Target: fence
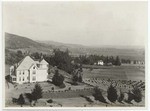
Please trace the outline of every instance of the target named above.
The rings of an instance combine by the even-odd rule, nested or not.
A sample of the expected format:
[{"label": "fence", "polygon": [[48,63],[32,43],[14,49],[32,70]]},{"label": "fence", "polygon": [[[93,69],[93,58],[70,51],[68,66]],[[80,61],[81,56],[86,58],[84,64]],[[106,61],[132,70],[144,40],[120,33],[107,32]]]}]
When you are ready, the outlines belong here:
[{"label": "fence", "polygon": [[93,94],[94,92],[93,88],[90,88],[86,89],[80,89],[72,90],[58,91],[52,91],[54,92],[50,91],[47,91],[43,93],[43,98],[67,98],[76,97],[80,97],[80,95],[89,96]]}]

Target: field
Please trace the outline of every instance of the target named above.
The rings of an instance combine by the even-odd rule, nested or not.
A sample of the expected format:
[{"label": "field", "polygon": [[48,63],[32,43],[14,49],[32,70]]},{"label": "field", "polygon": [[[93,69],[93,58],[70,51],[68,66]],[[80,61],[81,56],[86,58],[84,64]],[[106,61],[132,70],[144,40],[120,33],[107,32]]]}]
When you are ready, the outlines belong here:
[{"label": "field", "polygon": [[107,79],[120,80],[124,80],[141,81],[139,80],[145,81],[145,67],[143,66],[130,65],[114,66],[91,66],[87,65],[89,66],[82,66],[84,67],[83,72],[83,78],[98,78]]}]

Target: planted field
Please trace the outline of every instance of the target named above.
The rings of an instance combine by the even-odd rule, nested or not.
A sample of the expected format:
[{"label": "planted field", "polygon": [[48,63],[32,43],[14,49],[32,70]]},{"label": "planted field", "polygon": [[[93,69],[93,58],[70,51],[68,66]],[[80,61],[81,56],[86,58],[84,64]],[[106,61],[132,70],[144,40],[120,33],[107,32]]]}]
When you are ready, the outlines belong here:
[{"label": "planted field", "polygon": [[106,79],[121,80],[128,80],[145,81],[145,76],[144,65],[143,67],[141,66],[119,66],[115,67],[111,66],[93,66],[89,67],[89,65],[87,69],[87,67],[83,69],[83,78],[102,78]]}]

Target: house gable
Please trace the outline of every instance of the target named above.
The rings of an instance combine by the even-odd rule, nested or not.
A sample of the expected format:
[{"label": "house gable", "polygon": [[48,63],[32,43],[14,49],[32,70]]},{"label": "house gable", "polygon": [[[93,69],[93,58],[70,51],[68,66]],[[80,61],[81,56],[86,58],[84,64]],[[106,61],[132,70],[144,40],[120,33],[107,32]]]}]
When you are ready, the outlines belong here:
[{"label": "house gable", "polygon": [[17,70],[28,70],[31,66],[31,65],[35,63],[35,62],[30,56],[26,56],[22,61],[18,67],[17,66]]}]

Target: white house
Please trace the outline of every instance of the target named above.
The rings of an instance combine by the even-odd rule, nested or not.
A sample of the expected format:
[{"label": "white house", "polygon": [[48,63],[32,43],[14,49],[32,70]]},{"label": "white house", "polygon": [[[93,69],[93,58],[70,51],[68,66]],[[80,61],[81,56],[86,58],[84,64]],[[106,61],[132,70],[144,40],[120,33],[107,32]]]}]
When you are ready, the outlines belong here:
[{"label": "white house", "polygon": [[49,64],[43,59],[39,61],[34,61],[30,56],[26,56],[23,60],[16,64],[10,67],[10,74],[12,82],[20,84],[25,83],[30,83],[35,82],[46,81],[48,76],[48,66]]},{"label": "white house", "polygon": [[97,64],[100,65],[104,65],[104,62],[101,60],[99,60]]}]

